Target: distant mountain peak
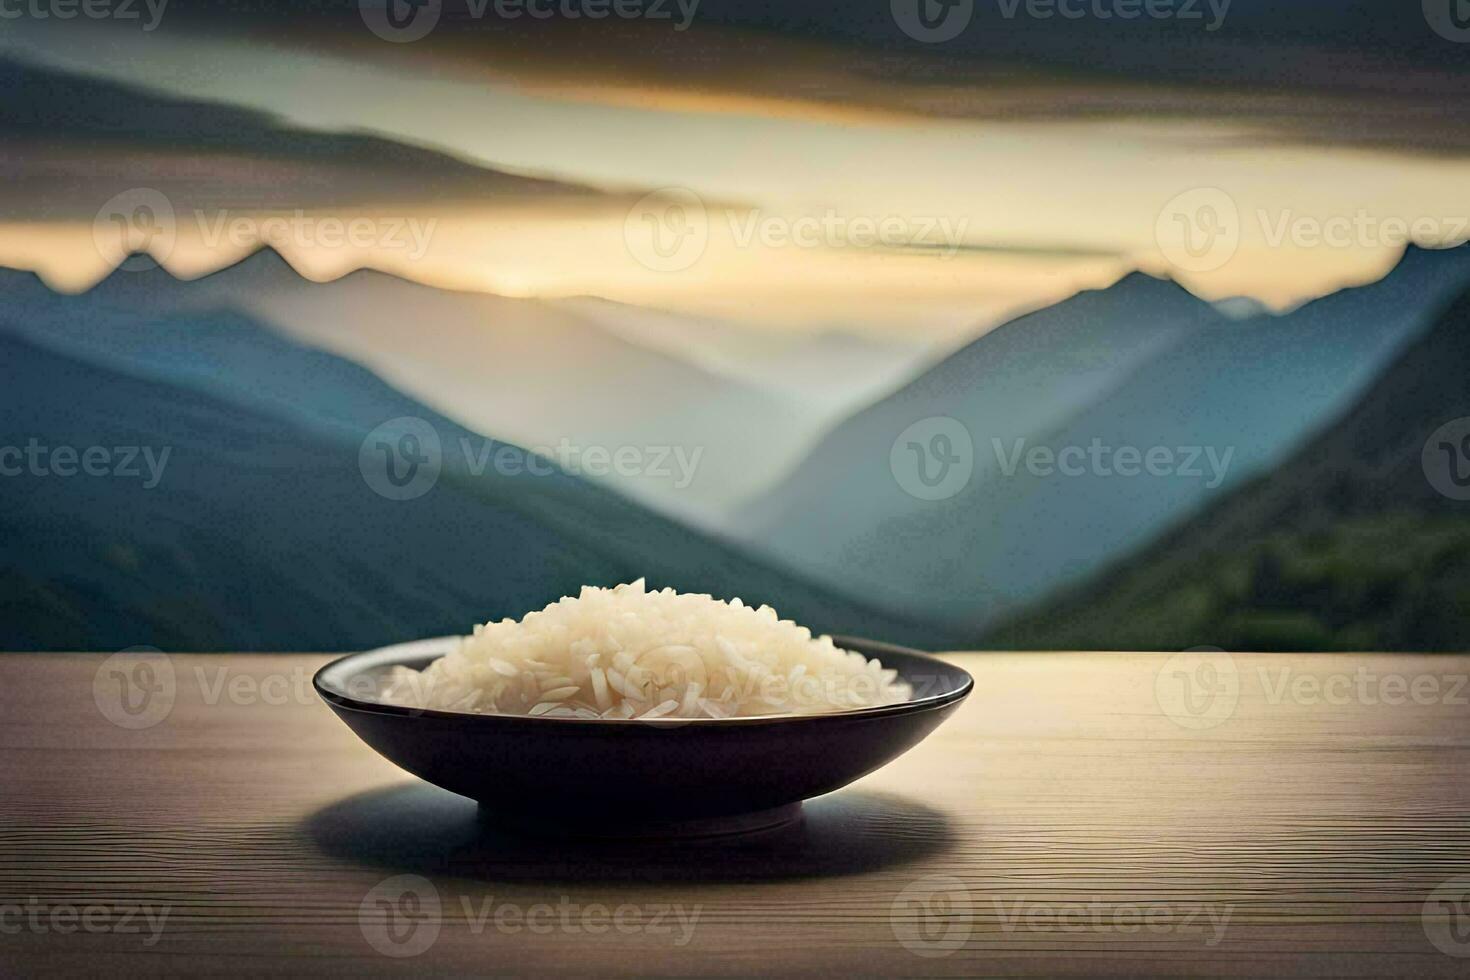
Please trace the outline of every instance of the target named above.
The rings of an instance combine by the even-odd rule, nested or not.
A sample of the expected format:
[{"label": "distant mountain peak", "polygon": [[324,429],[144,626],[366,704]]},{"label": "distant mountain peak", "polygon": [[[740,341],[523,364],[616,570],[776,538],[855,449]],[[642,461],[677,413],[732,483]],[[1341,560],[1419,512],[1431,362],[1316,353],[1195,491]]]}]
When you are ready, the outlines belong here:
[{"label": "distant mountain peak", "polygon": [[218,277],[217,281],[230,277],[247,276],[255,280],[263,279],[272,282],[287,281],[293,283],[314,281],[302,275],[288,259],[276,248],[269,244],[263,244],[240,260],[221,267],[200,278],[206,280]]},{"label": "distant mountain peak", "polygon": [[1032,326],[1041,318],[1051,319],[1077,314],[1085,317],[1099,315],[1102,311],[1115,312],[1120,308],[1146,310],[1153,314],[1161,313],[1184,314],[1202,313],[1208,317],[1212,312],[1211,304],[1201,299],[1172,279],[1155,276],[1140,270],[1135,270],[1106,286],[1082,290],[1055,304],[1017,317],[1001,325],[998,329],[1024,329]]},{"label": "distant mountain peak", "polygon": [[99,284],[99,286],[118,274],[165,275],[175,281],[182,281],[180,277],[174,274],[151,254],[144,251],[134,251],[127,254]]},{"label": "distant mountain peak", "polygon": [[1191,305],[1211,305],[1176,280],[1166,275],[1156,275],[1140,270],[1134,270],[1108,286],[1077,294],[1086,295],[1094,293],[1108,293],[1129,299],[1142,298],[1152,301],[1163,301],[1182,302]]},{"label": "distant mountain peak", "polygon": [[84,295],[133,298],[177,289],[184,279],[147,252],[132,252],[126,256],[104,277],[84,292]]},{"label": "distant mountain peak", "polygon": [[309,282],[274,246],[265,243],[244,257],[195,277],[180,276],[165,262],[160,262],[146,252],[131,253],[88,292],[107,297],[139,297],[176,289],[182,285],[188,290],[209,285],[248,283],[251,289],[274,289]]},{"label": "distant mountain peak", "polygon": [[1463,503],[1450,491],[1459,471],[1458,455],[1436,466],[1426,453],[1427,447],[1470,410],[1470,398],[1463,382],[1470,365],[1470,288],[1462,285],[1420,335],[1402,349],[1348,407],[1322,420],[1314,434],[1264,475],[1234,490],[1075,587],[1058,591],[989,635],[984,643],[1000,649],[1044,648],[1178,649],[1206,642],[1232,649],[1461,650],[1467,646],[1462,596],[1470,577],[1470,540]]},{"label": "distant mountain peak", "polygon": [[1173,280],[1164,276],[1156,276],[1141,270],[1133,270],[1122,277],[1105,289],[1113,289],[1156,288],[1160,286],[1178,286]]}]

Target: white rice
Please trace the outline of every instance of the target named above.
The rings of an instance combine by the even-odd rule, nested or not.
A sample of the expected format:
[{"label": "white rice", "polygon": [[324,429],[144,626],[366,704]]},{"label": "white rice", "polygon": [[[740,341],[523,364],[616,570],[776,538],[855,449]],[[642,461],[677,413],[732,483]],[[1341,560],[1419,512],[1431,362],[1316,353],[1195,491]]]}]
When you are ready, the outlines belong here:
[{"label": "white rice", "polygon": [[585,586],[578,597],[567,597],[517,622],[509,619],[479,626],[452,651],[420,672],[396,666],[380,696],[383,701],[407,706],[483,713],[595,719],[701,719],[784,714],[815,714],[903,702],[911,698],[911,688],[877,660],[837,648],[829,636],[813,637],[810,630],[778,617],[771,607],[750,608],[736,598],[727,603],[702,594],[680,594],[671,589],[648,592],[642,580],[608,589]]}]

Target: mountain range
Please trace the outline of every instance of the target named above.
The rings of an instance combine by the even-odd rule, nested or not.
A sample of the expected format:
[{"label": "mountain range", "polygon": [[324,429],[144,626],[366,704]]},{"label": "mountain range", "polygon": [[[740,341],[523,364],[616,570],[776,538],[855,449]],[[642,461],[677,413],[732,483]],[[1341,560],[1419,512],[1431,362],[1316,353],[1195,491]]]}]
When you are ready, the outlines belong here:
[{"label": "mountain range", "polygon": [[[696,323],[681,316],[642,310],[591,301],[522,299],[426,286],[367,268],[324,283],[303,278],[276,250],[264,247],[240,262],[197,280],[182,282],[148,258],[137,256],[70,305],[54,303],[53,293],[31,275],[0,270],[0,297],[24,314],[15,319],[34,332],[65,333],[76,344],[92,344],[95,331],[67,310],[96,309],[104,319],[115,314],[165,316],[235,310],[308,346],[328,351],[364,366],[424,404],[472,430],[528,447],[567,447],[671,451],[697,463],[691,474],[620,471],[593,474],[606,485],[686,522],[718,531],[737,504],[761,493],[808,452],[827,426],[899,371],[904,379],[916,369],[911,355],[885,366],[886,349],[835,336],[811,338],[801,348],[812,359],[850,354],[845,385],[818,385],[826,397],[805,398],[796,378],[763,380],[760,367],[781,352],[706,367],[697,353],[704,348],[741,348],[740,326]],[[663,331],[685,330],[684,348],[609,324],[637,317],[669,320]],[[711,345],[689,333],[722,330]]]},{"label": "mountain range", "polygon": [[239,264],[194,282],[179,285],[164,274],[161,292],[195,309],[210,306],[243,311],[309,346],[325,349],[365,366],[396,387],[477,432],[493,434],[520,445],[622,448],[669,447],[699,462],[691,479],[609,471],[604,478],[620,491],[689,521],[708,525],[732,505],[770,480],[775,467],[798,458],[813,438],[821,417],[801,409],[777,391],[743,378],[704,369],[689,359],[631,342],[560,303],[434,288],[368,269],[323,283],[302,279],[274,250],[264,249]]},{"label": "mountain range", "polygon": [[[330,215],[387,215],[390,222],[418,215],[425,245],[433,214],[477,207],[626,210],[637,194],[496,169],[442,151],[356,130],[318,131],[269,113],[41,67],[17,57],[0,57],[0,130],[8,151],[0,162],[0,261],[37,269],[57,288],[86,289],[87,304],[109,304],[124,313],[232,310],[371,368],[386,380],[467,427],[527,446],[674,447],[700,463],[687,483],[612,470],[600,478],[621,492],[708,530],[722,529],[733,508],[768,488],[845,414],[919,371],[925,345],[870,342],[841,330],[773,344],[781,333],[591,298],[525,299],[427,285],[366,267],[352,249],[335,250],[340,269],[303,265],[299,240],[281,244],[297,265],[270,246],[225,235],[222,222],[280,210],[327,208]],[[172,208],[177,242],[161,255],[169,271],[144,254],[126,258],[118,272],[108,236],[94,249],[88,229],[111,194],[151,194]],[[7,299],[38,286],[11,276],[0,285]],[[329,270],[348,273],[325,282]]]},{"label": "mountain range", "polygon": [[[1078,583],[1250,477],[1266,471],[1353,400],[1470,280],[1470,246],[1434,252],[1410,247],[1396,268],[1378,282],[1332,294],[1286,314],[1229,319],[1174,284],[1138,274],[998,327],[891,395],[844,421],[785,482],[746,514],[754,544],[788,565],[846,592],[965,631],[992,625],[1055,590]],[[923,499],[905,490],[893,445],[911,426],[932,419],[954,419],[970,433],[973,473],[961,490],[944,499]],[[1107,457],[1071,475],[1018,462],[1039,447],[1054,456],[1096,445],[1110,451],[1166,451],[1174,462],[1166,475],[1118,476]]]},{"label": "mountain range", "polygon": [[[564,471],[531,475],[523,442],[500,423],[519,408],[578,438],[634,441],[633,433],[712,435],[721,424],[747,427],[745,454],[779,441],[780,411],[762,417],[757,394],[581,316],[577,307],[433,290],[365,270],[328,285],[305,282],[273,251],[191,284],[160,270],[120,271],[84,295],[58,295],[29,273],[2,271],[6,446],[149,447],[171,453],[158,484],[24,473],[2,479],[6,632],[0,643],[10,647],[349,648],[442,631],[535,607],[579,586],[649,575],[651,582],[767,602],[815,627],[928,645],[1177,646],[1181,636],[1224,645],[1385,645],[1449,635],[1429,622],[1421,588],[1400,629],[1347,621],[1386,600],[1382,582],[1345,597],[1308,624],[1278,599],[1290,560],[1268,536],[1295,533],[1315,504],[1300,492],[1287,505],[1253,487],[1322,485],[1357,501],[1345,439],[1362,455],[1406,444],[1400,430],[1354,424],[1306,472],[1294,452],[1358,399],[1393,403],[1422,423],[1445,415],[1456,358],[1454,316],[1430,332],[1447,299],[1470,283],[1470,248],[1432,252],[1411,248],[1385,280],[1314,301],[1284,316],[1227,317],[1174,284],[1138,274],[998,327],[839,426],[777,491],[744,513],[759,533],[736,545]],[[375,427],[402,416],[423,420],[440,439],[443,473],[428,495],[402,502],[374,493],[358,458]],[[961,422],[972,438],[971,476],[957,494],[937,501],[908,493],[894,440],[914,423],[938,417]],[[1017,465],[1027,447],[1059,451],[1090,445],[1211,449],[1217,472],[1126,477],[1092,470],[1071,476]],[[1434,561],[1457,561],[1454,513],[1417,504],[1391,514],[1380,497],[1369,513],[1324,511],[1349,550],[1388,547],[1397,536]],[[1177,554],[1218,553],[1222,541],[1246,543],[1233,576],[1277,606],[1229,622],[1193,619],[1202,593],[1213,610],[1240,599]],[[664,384],[691,377],[678,399],[709,405],[714,418],[641,417],[619,386]],[[1415,386],[1414,373],[1437,359],[1439,382]],[[1162,536],[1159,553],[1137,560],[1139,543]],[[433,323],[435,340],[416,340],[414,322]],[[487,406],[469,425],[457,409],[468,403]],[[548,378],[581,400],[564,406]],[[495,451],[515,466],[484,468]]]},{"label": "mountain range", "polygon": [[[958,639],[914,620],[877,613],[569,474],[509,443],[492,442],[394,389],[365,369],[324,351],[308,348],[238,312],[125,313],[107,295],[64,296],[9,278],[0,326],[1,445],[36,452],[39,463],[6,455],[0,489],[0,647],[11,649],[116,649],[145,643],[167,649],[351,649],[469,628],[475,622],[522,614],[588,584],[608,584],[647,575],[650,584],[768,603],[814,628],[943,647]],[[438,437],[442,470],[428,492],[413,499],[389,499],[370,483],[374,429],[402,416],[418,419]],[[100,452],[90,476],[53,451]],[[142,459],[159,464],[151,484]]]},{"label": "mountain range", "polygon": [[1360,398],[1277,468],[1239,488],[1082,586],[1048,600],[991,633],[984,642],[997,647],[1171,649],[1210,645],[1230,650],[1465,650],[1470,644],[1470,493],[1462,489],[1470,460],[1470,304],[1470,290],[1450,304],[1428,332],[1414,340]]}]

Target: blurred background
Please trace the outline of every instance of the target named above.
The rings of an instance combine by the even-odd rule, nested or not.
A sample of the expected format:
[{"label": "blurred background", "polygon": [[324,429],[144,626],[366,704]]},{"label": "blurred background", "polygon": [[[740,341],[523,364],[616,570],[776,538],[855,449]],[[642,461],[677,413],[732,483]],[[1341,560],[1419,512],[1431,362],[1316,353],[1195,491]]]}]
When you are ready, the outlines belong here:
[{"label": "blurred background", "polygon": [[451,632],[539,607],[582,586],[631,580],[765,603],[813,628],[937,648],[1450,650],[1470,647],[1470,6],[1465,0],[852,0],[539,0],[189,3],[185,0],[28,0],[0,12],[0,647],[12,650],[344,650]]}]

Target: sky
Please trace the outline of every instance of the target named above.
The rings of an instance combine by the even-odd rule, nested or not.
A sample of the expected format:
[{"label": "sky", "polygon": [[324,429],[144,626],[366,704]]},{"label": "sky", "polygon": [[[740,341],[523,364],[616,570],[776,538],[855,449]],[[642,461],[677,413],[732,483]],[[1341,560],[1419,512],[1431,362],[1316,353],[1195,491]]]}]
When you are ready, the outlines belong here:
[{"label": "sky", "polygon": [[[1193,117],[1178,111],[1188,92],[1111,80],[1075,81],[1037,69],[1018,82],[922,86],[922,56],[908,57],[886,83],[883,59],[833,42],[761,36],[760,59],[790,72],[736,72],[737,31],[658,28],[664,49],[689,48],[690,71],[625,70],[618,57],[565,58],[560,47],[514,39],[471,58],[459,33],[405,45],[384,43],[363,28],[354,34],[283,31],[256,38],[169,22],[150,32],[106,22],[19,21],[0,36],[0,54],[153,92],[259,110],[276,117],[283,132],[366,133],[511,173],[553,178],[597,190],[572,202],[472,191],[467,200],[423,201],[386,186],[383,200],[335,204],[333,214],[433,223],[421,248],[393,243],[324,248],[293,239],[282,249],[306,274],[327,279],[363,263],[427,283],[518,296],[593,296],[783,331],[851,330],[939,347],[954,346],[1009,315],[1115,279],[1133,268],[1175,278],[1205,298],[1246,295],[1278,308],[1382,275],[1409,237],[1428,245],[1453,243],[1470,211],[1470,153],[1414,129],[1390,148],[1363,136],[1361,127],[1340,119],[1336,136],[1319,121],[1330,109],[1369,121],[1417,116],[1358,95],[1289,91],[1256,100],[1207,91]],[[93,223],[84,205],[85,224],[15,222],[0,231],[0,261],[37,268],[62,288],[81,288],[106,273],[107,256],[86,262],[71,246]],[[237,258],[250,248],[191,215],[189,199],[169,261],[188,276]],[[1208,232],[1204,208],[1220,201],[1238,230],[1228,261],[1178,254],[1184,218],[1198,237]],[[672,201],[693,223],[699,254],[660,258],[646,253]],[[195,151],[141,147],[163,159],[155,182],[210,164]],[[1395,97],[1422,110],[1437,94]],[[1324,244],[1318,239],[1347,222],[1350,232]],[[1307,119],[1293,139],[1283,121]]]},{"label": "sky", "polygon": [[807,406],[795,437],[770,465],[787,467],[836,422],[1004,320],[1139,270],[1176,280],[1202,298],[1279,310],[1384,275],[1408,242],[1449,246],[1470,237],[1470,43],[1414,3],[1222,3],[1211,20],[1102,18],[1114,0],[1097,0],[1080,19],[1041,19],[1024,6],[975,3],[965,31],[939,43],[905,34],[904,0],[774,4],[703,1],[687,19],[602,21],[472,19],[453,3],[426,36],[403,44],[374,31],[375,3],[200,5],[173,0],[148,20],[10,17],[0,31],[0,73],[13,93],[0,108],[0,265],[35,270],[57,290],[86,290],[141,248],[183,279],[201,278],[270,244],[305,278],[326,282],[367,267],[432,287],[559,303],[624,340]]}]

